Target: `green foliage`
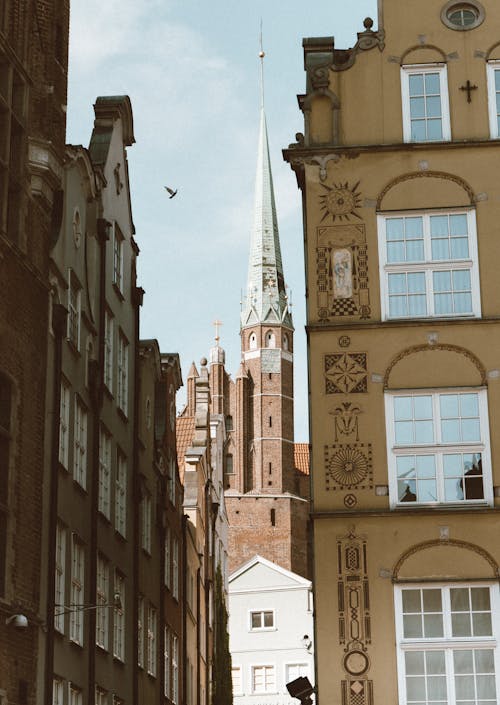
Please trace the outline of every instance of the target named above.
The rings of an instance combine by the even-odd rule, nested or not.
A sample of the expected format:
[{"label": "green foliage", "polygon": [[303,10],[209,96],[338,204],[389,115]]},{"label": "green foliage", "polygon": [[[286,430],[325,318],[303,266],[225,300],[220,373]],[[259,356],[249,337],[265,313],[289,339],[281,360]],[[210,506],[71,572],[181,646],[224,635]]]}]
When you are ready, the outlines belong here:
[{"label": "green foliage", "polygon": [[214,603],[214,655],[212,676],[213,680],[212,691],[212,705],[232,705],[233,701],[231,663],[231,656],[229,648],[228,619],[228,614],[225,603],[222,576],[220,568],[218,565],[215,578]]}]

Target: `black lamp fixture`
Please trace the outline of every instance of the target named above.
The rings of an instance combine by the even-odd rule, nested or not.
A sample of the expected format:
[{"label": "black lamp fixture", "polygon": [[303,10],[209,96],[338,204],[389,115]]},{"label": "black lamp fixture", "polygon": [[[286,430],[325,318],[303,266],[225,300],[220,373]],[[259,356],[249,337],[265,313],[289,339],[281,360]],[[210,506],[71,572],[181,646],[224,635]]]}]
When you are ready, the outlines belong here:
[{"label": "black lamp fixture", "polygon": [[83,605],[73,604],[67,605],[55,604],[55,608],[62,608],[60,612],[55,612],[54,616],[59,616],[70,613],[94,609],[107,608],[111,607],[118,610],[122,610],[122,605],[120,593],[114,593],[113,602],[93,605]]},{"label": "black lamp fixture", "polygon": [[315,688],[312,685],[307,677],[300,677],[286,684],[286,687],[291,697],[296,698],[300,701],[301,705],[312,705],[312,700],[311,695],[315,692]]}]

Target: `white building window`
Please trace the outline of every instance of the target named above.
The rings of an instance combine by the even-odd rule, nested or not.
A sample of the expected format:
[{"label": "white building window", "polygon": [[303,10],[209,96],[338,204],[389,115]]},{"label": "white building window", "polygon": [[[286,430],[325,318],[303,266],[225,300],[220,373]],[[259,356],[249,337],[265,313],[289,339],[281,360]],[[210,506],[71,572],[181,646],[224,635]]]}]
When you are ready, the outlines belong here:
[{"label": "white building window", "polygon": [[164,556],[164,584],[169,590],[171,586],[172,556],[171,549],[171,529],[167,525],[165,533]]},{"label": "white building window", "polygon": [[70,640],[80,645],[83,645],[84,587],[84,573],[85,569],[84,562],[84,548],[78,537],[73,534],[72,539],[71,574],[70,613]]},{"label": "white building window", "polygon": [[101,605],[96,610],[96,644],[106,650],[108,649],[108,635],[109,627],[108,623],[109,581],[109,566],[108,562],[102,555],[98,554],[97,561],[96,596],[97,605]]},{"label": "white building window", "polygon": [[69,425],[70,421],[69,417],[70,409],[70,389],[66,382],[62,379],[61,383],[60,398],[60,410],[59,433],[59,461],[64,468],[68,469],[69,434]]},{"label": "white building window", "polygon": [[138,623],[137,627],[138,649],[138,666],[142,668],[144,667],[144,597],[141,595],[139,595],[138,600]]},{"label": "white building window", "polygon": [[450,119],[448,95],[447,70],[445,65],[441,64],[431,65],[410,65],[401,67],[401,77],[403,130],[404,142],[447,141],[451,139]]},{"label": "white building window", "polygon": [[108,519],[110,518],[110,503],[111,481],[111,435],[101,426],[99,440],[99,480],[98,507],[99,511]]},{"label": "white building window", "polygon": [[107,309],[105,312],[104,339],[104,383],[111,393],[113,390],[113,358],[114,344],[113,346],[114,338],[114,321],[113,317]]},{"label": "white building window", "polygon": [[285,684],[300,677],[309,677],[309,673],[310,671],[308,663],[294,663],[292,664],[286,664],[285,669]]},{"label": "white building window", "polygon": [[57,677],[53,679],[52,704],[53,705],[63,705],[64,685],[64,681],[60,678]]},{"label": "white building window", "polygon": [[445,705],[453,703],[459,705],[496,705],[499,691],[498,676],[498,642],[499,634],[498,619],[493,619],[499,610],[498,585],[476,584],[470,586],[463,584],[457,585],[432,585],[404,587],[397,587],[395,592],[400,702],[406,705]]},{"label": "white building window", "polygon": [[127,460],[119,450],[117,453],[117,463],[115,485],[115,528],[122,536],[126,537],[126,508],[127,486]]},{"label": "white building window", "polygon": [[266,610],[264,611],[250,611],[250,628],[252,631],[274,629],[275,625],[274,610]]},{"label": "white building window", "polygon": [[491,61],[486,64],[487,70],[488,98],[490,129],[490,137],[497,140],[500,136],[500,61]]},{"label": "white building window", "polygon": [[118,343],[117,378],[117,405],[126,416],[128,411],[128,358],[129,344],[123,333],[119,330]]},{"label": "white building window", "polygon": [[173,536],[172,547],[172,593],[174,598],[177,599],[179,598],[179,544],[178,537]]},{"label": "white building window", "polygon": [[156,676],[156,671],[157,667],[156,663],[157,657],[157,612],[155,608],[149,605],[148,610],[147,635],[147,671],[149,675]]},{"label": "white building window", "polygon": [[177,635],[173,634],[172,635],[172,702],[176,705],[179,699],[179,643]]},{"label": "white building window", "polygon": [[403,213],[378,216],[379,245],[379,260],[381,264],[381,298],[383,319],[481,316],[475,216],[474,210],[457,209],[452,211]]},{"label": "white building window", "polygon": [[176,493],[176,467],[175,460],[171,457],[168,462],[168,492],[170,501],[175,507]]},{"label": "white building window", "polygon": [[55,581],[55,605],[54,628],[61,633],[64,633],[65,621],[65,582],[66,546],[66,528],[57,521],[56,530]]},{"label": "white building window", "polygon": [[477,391],[448,389],[440,391],[386,393],[387,440],[389,452],[389,477],[391,506],[404,505],[408,503],[421,504],[484,504],[493,502],[492,490],[490,449],[486,389]]},{"label": "white building window", "polygon": [[75,404],[74,433],[73,455],[73,474],[74,480],[84,488],[86,488],[87,464],[87,411],[78,397],[75,397]]},{"label": "white building window", "polygon": [[252,691],[254,693],[269,693],[276,692],[276,688],[275,669],[274,665],[260,665],[251,667]]},{"label": "white building window", "polygon": [[166,625],[164,628],[164,693],[165,697],[170,698],[171,694],[171,654],[170,633],[169,629]]},{"label": "white building window", "polygon": [[232,671],[232,686],[234,695],[239,695],[243,694],[242,683],[242,671],[241,666],[232,666],[231,673]]},{"label": "white building window", "polygon": [[141,500],[141,541],[142,549],[151,555],[151,543],[152,521],[152,502],[150,493],[145,492]]},{"label": "white building window", "polygon": [[102,688],[98,686],[96,686],[95,691],[95,705],[109,705],[108,702],[108,695],[107,691]]},{"label": "white building window", "polygon": [[114,589],[114,615],[113,638],[113,655],[121,661],[125,661],[125,581],[123,575],[115,570]]},{"label": "white building window", "polygon": [[113,283],[122,294],[123,292],[123,247],[124,239],[116,223],[113,223]]},{"label": "white building window", "polygon": [[68,306],[67,329],[67,340],[73,345],[76,350],[80,349],[81,308],[81,287],[77,279],[72,270],[69,270],[68,277]]},{"label": "white building window", "polygon": [[273,331],[268,331],[265,336],[265,343],[266,347],[270,348],[274,348],[276,345],[276,340],[275,335]]},{"label": "white building window", "polygon": [[69,689],[69,705],[82,705],[83,700],[82,697],[82,690],[78,687],[71,683],[70,682]]}]

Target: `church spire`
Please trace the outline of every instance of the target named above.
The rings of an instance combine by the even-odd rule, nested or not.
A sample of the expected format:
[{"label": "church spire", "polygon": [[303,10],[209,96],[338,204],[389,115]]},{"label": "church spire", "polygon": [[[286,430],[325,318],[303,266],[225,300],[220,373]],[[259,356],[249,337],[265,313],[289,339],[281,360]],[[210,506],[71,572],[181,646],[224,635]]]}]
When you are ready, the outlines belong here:
[{"label": "church spire", "polygon": [[246,298],[242,307],[241,320],[242,327],[257,325],[262,323],[281,324],[293,328],[291,313],[288,304],[284,280],[272,177],[268,143],[267,127],[264,106],[263,73],[263,63],[264,53],[261,48],[259,55],[261,60],[261,93],[260,128],[255,188],[254,219],[251,241]]}]

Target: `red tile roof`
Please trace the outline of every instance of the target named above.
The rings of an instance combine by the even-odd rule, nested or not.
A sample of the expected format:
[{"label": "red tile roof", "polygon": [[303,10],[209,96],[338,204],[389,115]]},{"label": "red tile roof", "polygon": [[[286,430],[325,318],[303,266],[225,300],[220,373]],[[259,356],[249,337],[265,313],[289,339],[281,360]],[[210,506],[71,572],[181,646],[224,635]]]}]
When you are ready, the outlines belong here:
[{"label": "red tile roof", "polygon": [[183,416],[176,419],[176,435],[177,457],[181,482],[184,480],[184,458],[187,448],[192,444],[195,428],[195,418],[192,416]]},{"label": "red tile roof", "polygon": [[304,475],[309,475],[309,444],[305,443],[294,443],[294,463],[295,467],[298,471]]}]

